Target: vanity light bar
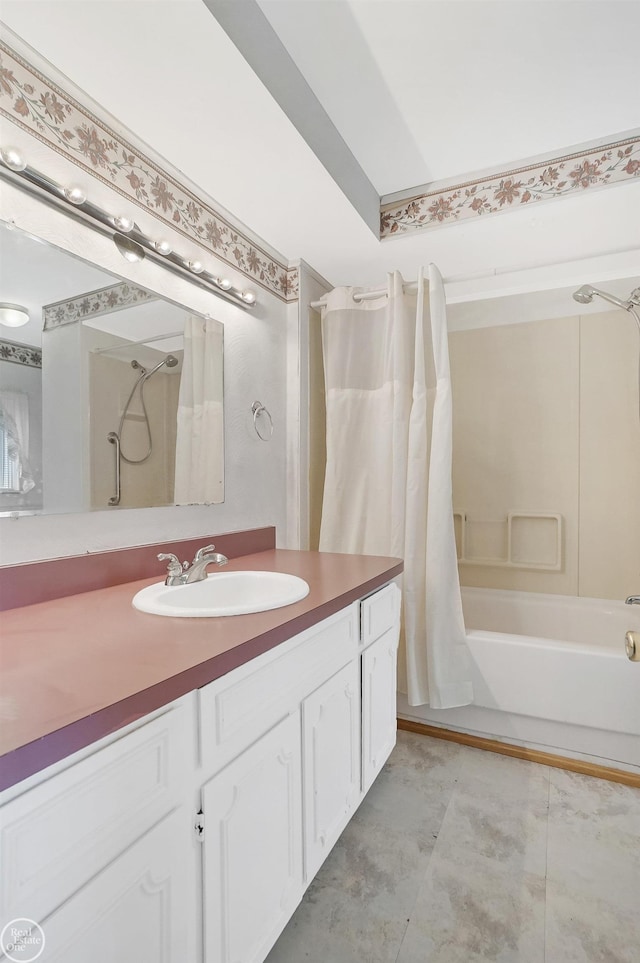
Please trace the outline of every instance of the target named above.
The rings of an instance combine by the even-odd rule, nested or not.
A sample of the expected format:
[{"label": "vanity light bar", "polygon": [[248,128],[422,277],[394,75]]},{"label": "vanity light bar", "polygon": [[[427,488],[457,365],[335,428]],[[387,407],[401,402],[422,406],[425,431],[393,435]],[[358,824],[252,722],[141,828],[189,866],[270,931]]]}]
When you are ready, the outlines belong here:
[{"label": "vanity light bar", "polygon": [[1,148],[0,153],[0,176],[16,186],[38,197],[50,206],[63,211],[68,216],[87,224],[104,235],[112,238],[122,256],[131,262],[140,261],[147,257],[154,262],[228,302],[246,309],[254,307],[257,301],[255,291],[236,288],[228,278],[218,276],[207,270],[204,263],[194,258],[181,257],[165,239],[155,240],[145,235],[131,218],[113,215],[87,200],[85,193],[77,186],[63,187],[26,164],[20,152],[13,148]]}]

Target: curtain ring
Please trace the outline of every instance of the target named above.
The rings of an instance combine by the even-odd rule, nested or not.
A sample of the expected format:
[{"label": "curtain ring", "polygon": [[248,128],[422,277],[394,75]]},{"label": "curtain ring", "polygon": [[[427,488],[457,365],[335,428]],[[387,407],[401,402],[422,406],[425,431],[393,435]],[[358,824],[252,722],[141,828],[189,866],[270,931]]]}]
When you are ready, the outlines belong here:
[{"label": "curtain ring", "polygon": [[[261,402],[255,401],[252,406],[254,428],[258,436],[262,441],[267,442],[271,439],[274,429],[273,420],[269,411]],[[268,435],[261,434],[258,424],[258,416],[263,413],[268,419]]]}]

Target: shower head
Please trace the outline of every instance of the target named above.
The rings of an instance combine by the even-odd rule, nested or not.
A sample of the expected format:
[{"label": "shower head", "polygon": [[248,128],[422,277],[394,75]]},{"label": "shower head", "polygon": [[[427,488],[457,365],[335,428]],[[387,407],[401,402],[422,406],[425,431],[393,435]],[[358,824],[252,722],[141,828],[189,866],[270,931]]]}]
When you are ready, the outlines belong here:
[{"label": "shower head", "polygon": [[596,292],[594,288],[588,285],[584,285],[572,294],[573,298],[577,302],[585,304],[592,302],[593,296]]},{"label": "shower head", "polygon": [[167,367],[171,368],[177,365],[178,364],[178,360],[175,356],[171,355],[168,355],[165,360]]},{"label": "shower head", "polygon": [[590,285],[584,285],[572,294],[573,299],[580,303],[585,304],[592,302],[594,294],[617,306],[629,311],[629,301],[625,301],[609,293],[595,288]]}]

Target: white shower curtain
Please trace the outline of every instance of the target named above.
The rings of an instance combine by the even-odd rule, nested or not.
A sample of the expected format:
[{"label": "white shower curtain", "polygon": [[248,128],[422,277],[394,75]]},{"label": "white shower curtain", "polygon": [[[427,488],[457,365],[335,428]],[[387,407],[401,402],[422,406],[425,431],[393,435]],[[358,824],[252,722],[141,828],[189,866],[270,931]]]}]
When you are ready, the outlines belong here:
[{"label": "white shower curtain", "polygon": [[452,406],[444,291],[441,277],[435,265],[429,265],[428,303],[421,269],[417,294],[404,294],[401,274],[389,275],[388,297],[354,302],[352,288],[339,288],[330,293],[321,318],[326,389],[327,459],[320,538],[320,550],[404,557],[403,613],[406,686],[409,704],[445,708],[469,704],[473,699],[458,576],[452,508]]},{"label": "white shower curtain", "polygon": [[220,325],[216,322],[190,316],[186,321],[184,335],[184,356],[178,403],[174,500],[177,505],[220,503],[223,499],[224,471],[223,458],[223,388],[220,367],[222,348],[222,336]]}]

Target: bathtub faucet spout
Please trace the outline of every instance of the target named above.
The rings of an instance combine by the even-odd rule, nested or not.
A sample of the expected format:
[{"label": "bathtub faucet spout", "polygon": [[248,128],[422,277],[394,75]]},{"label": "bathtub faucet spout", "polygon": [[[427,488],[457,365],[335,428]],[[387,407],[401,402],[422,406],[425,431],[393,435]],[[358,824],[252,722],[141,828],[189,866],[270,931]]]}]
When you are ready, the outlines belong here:
[{"label": "bathtub faucet spout", "polygon": [[640,606],[640,595],[634,595],[627,597],[625,601],[627,605],[628,604],[639,604]]}]

